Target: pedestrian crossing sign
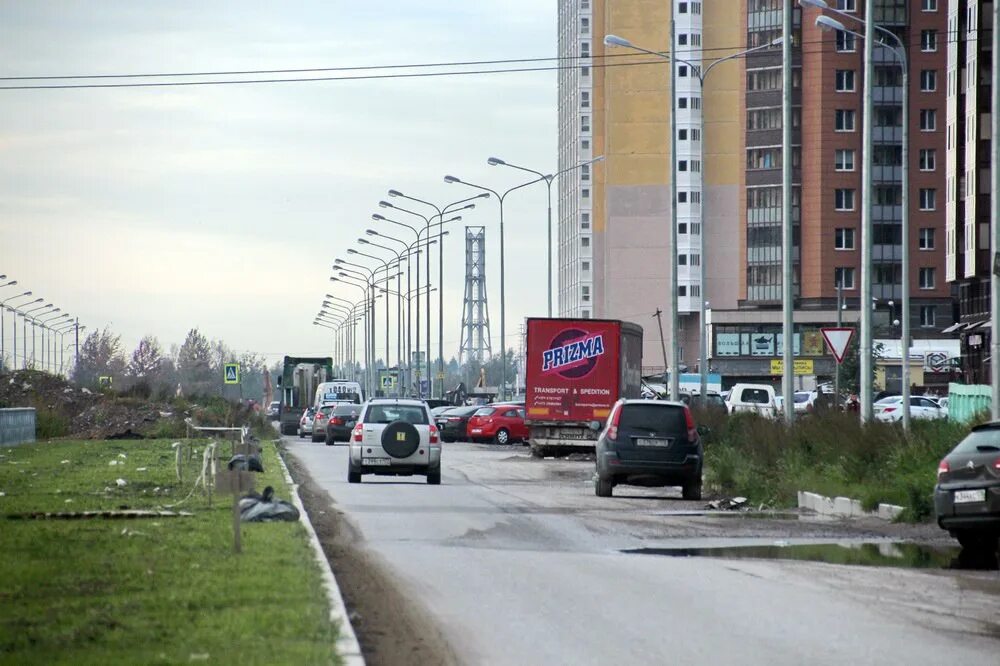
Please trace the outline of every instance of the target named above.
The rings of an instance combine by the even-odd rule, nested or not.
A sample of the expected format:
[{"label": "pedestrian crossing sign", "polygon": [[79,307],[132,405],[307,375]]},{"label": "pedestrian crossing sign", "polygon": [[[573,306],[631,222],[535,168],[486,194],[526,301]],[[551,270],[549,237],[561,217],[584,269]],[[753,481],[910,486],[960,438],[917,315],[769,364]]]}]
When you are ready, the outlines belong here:
[{"label": "pedestrian crossing sign", "polygon": [[381,376],[381,388],[386,389],[391,389],[395,388],[396,379],[394,375],[387,375],[389,374]]},{"label": "pedestrian crossing sign", "polygon": [[224,382],[226,384],[239,384],[239,363],[225,363]]}]

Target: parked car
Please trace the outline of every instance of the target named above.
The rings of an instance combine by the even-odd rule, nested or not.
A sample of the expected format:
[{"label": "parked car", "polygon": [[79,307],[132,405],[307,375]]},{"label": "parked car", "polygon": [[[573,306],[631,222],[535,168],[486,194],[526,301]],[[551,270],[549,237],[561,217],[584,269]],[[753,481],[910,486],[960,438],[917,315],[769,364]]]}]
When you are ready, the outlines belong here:
[{"label": "parked car", "polygon": [[326,445],[334,445],[337,441],[349,442],[351,433],[358,419],[362,405],[355,404],[343,403],[336,406],[331,413],[326,426]]},{"label": "parked car", "polygon": [[364,474],[404,476],[425,475],[428,484],[439,484],[441,479],[441,445],[437,428],[432,421],[430,410],[424,401],[412,399],[373,399],[363,405],[361,420],[355,424],[351,437],[348,465],[348,483],[360,483]]},{"label": "parked car", "polygon": [[270,403],[266,413],[268,420],[277,420],[280,416],[280,401],[274,401]]},{"label": "parked car", "polygon": [[301,438],[305,438],[307,434],[311,435],[316,408],[310,407],[305,409],[299,420],[298,435]]},{"label": "parked car", "polygon": [[669,486],[681,486],[684,499],[697,500],[701,498],[703,455],[701,436],[689,408],[681,402],[634,400],[619,400],[613,408],[606,425],[598,439],[596,447],[596,461],[595,494],[600,497],[611,497],[615,486],[622,484]]},{"label": "parked car", "polygon": [[428,398],[423,400],[432,410],[438,408],[445,408],[454,406],[449,400],[443,399]]},{"label": "parked car", "polygon": [[334,404],[324,404],[316,410],[311,431],[311,437],[313,442],[317,442],[325,440],[327,431],[327,425],[332,414],[338,405]]},{"label": "parked car", "polygon": [[774,417],[777,412],[776,394],[773,386],[765,384],[741,384],[734,385],[727,400],[727,407],[730,414],[742,412],[753,412],[768,417]]},{"label": "parked car", "polygon": [[939,464],[934,495],[935,511],[939,526],[947,531],[965,547],[981,547],[995,552],[1000,534],[1000,421],[976,426]]},{"label": "parked car", "polygon": [[[930,399],[922,396],[911,396],[910,401],[910,415],[912,419],[923,419],[930,420],[947,418],[947,411],[941,408],[937,403]],[[890,396],[873,403],[874,419],[886,422],[897,422],[901,420],[903,415],[903,400],[901,396]]]},{"label": "parked car", "polygon": [[524,424],[525,412],[524,407],[516,404],[492,404],[487,406],[479,408],[468,420],[466,433],[469,441],[475,442],[492,441],[498,444],[505,445],[517,441],[526,441],[529,436],[529,428]]},{"label": "parked car", "polygon": [[[721,394],[709,390],[706,394],[707,409],[718,409],[723,411],[727,411],[726,403]],[[701,407],[700,391],[684,391],[679,394],[680,401],[686,405]]]},{"label": "parked car", "polygon": [[461,407],[453,407],[436,416],[436,422],[443,441],[446,442],[465,441],[467,436],[469,419],[478,411],[483,408],[477,406],[465,406]]}]

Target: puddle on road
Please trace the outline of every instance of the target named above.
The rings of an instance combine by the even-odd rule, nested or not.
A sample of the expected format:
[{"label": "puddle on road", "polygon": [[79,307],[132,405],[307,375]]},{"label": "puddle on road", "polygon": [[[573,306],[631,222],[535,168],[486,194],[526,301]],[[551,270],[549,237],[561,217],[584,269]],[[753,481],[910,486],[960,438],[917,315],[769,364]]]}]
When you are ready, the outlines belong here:
[{"label": "puddle on road", "polygon": [[656,555],[674,557],[706,557],[726,559],[772,559],[809,561],[858,566],[872,566],[931,569],[1000,570],[996,553],[986,553],[945,546],[927,546],[909,543],[888,542],[868,543],[845,544],[767,545],[693,548],[689,547],[667,548],[643,548],[623,550],[625,554]]}]

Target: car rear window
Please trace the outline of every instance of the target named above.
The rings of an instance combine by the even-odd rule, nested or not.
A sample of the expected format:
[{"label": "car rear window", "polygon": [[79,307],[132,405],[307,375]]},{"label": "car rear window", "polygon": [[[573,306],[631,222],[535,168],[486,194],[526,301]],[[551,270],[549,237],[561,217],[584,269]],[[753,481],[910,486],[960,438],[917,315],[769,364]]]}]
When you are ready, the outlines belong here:
[{"label": "car rear window", "polygon": [[319,411],[325,415],[329,415],[334,412],[335,407],[331,405],[329,406],[325,406],[321,407]]},{"label": "car rear window", "polygon": [[358,411],[358,406],[354,405],[339,405],[334,409],[333,414],[337,416],[352,415],[357,415]]},{"label": "car rear window", "polygon": [[623,428],[673,433],[687,431],[686,419],[683,408],[676,405],[652,404],[627,404],[623,405],[621,418],[619,420],[619,427]]},{"label": "car rear window", "polygon": [[795,403],[804,403],[809,401],[810,397],[810,393],[795,393],[793,397]]},{"label": "car rear window", "polygon": [[403,421],[417,425],[428,424],[427,410],[421,406],[386,404],[376,404],[369,407],[364,419],[364,423],[381,424],[388,424],[397,421]]},{"label": "car rear window", "polygon": [[474,412],[473,416],[489,416],[493,414],[496,410],[490,406],[486,408],[481,408]]},{"label": "car rear window", "polygon": [[770,396],[767,390],[761,389],[755,389],[749,388],[742,390],[740,400],[745,403],[766,404],[770,403]]},{"label": "car rear window", "polygon": [[994,428],[989,428],[971,432],[953,449],[951,453],[968,454],[980,453],[977,449],[978,446],[990,447],[988,446],[1000,447],[1000,429]]}]

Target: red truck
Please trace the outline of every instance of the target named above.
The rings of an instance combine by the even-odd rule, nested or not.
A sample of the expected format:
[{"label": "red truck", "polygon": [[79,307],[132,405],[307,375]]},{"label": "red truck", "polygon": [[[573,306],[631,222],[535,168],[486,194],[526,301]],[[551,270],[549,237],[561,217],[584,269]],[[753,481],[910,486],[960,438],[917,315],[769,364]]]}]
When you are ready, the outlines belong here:
[{"label": "red truck", "polygon": [[593,449],[599,433],[591,426],[595,421],[603,424],[615,402],[622,398],[640,398],[643,328],[633,323],[614,320],[542,318],[528,318],[527,324],[526,385],[526,423],[531,431],[529,437],[532,453],[537,456]]}]

